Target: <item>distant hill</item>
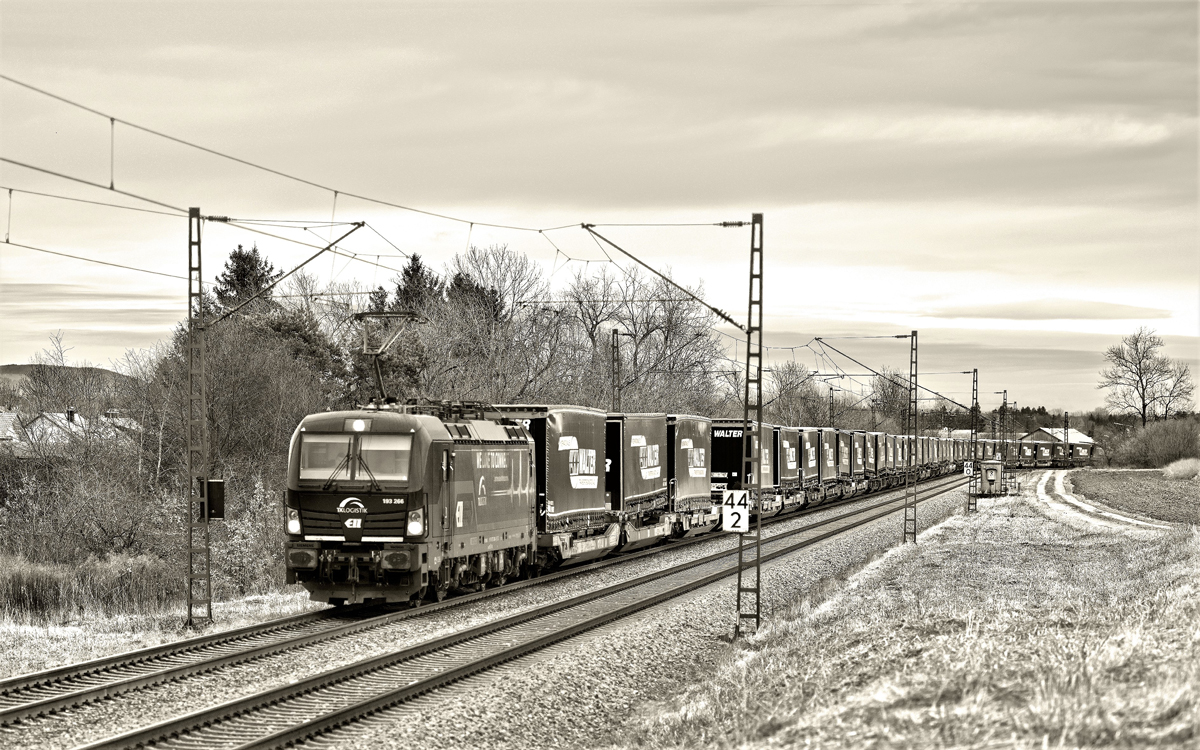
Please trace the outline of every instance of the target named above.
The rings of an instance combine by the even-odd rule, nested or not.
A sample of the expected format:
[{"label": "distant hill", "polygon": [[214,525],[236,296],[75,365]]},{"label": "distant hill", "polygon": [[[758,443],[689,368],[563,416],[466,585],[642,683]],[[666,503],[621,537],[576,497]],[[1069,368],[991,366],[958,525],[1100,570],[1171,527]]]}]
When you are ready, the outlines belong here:
[{"label": "distant hill", "polygon": [[[29,364],[7,364],[0,366],[0,384],[6,384],[16,388],[26,378],[35,365]],[[62,369],[79,370],[109,378],[113,382],[121,382],[129,377],[104,368],[90,367],[73,367],[67,366]],[[63,366],[50,365],[50,367],[58,368]]]}]

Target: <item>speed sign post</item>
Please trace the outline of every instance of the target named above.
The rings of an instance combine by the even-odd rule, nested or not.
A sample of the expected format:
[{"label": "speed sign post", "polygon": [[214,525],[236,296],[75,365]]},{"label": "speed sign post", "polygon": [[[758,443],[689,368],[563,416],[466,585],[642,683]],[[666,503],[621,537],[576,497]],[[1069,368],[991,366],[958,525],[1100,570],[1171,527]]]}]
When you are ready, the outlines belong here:
[{"label": "speed sign post", "polygon": [[745,534],[749,532],[749,524],[750,514],[748,490],[725,490],[723,494],[722,511],[722,529],[727,532]]}]

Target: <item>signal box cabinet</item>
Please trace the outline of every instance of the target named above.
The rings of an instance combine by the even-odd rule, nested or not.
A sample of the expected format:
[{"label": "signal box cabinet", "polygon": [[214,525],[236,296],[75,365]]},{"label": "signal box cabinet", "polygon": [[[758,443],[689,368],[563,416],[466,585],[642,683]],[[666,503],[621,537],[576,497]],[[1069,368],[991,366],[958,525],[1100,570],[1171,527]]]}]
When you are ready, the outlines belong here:
[{"label": "signal box cabinet", "polygon": [[1004,471],[1003,463],[995,460],[981,461],[980,468],[980,493],[983,495],[996,495],[1003,493]]}]

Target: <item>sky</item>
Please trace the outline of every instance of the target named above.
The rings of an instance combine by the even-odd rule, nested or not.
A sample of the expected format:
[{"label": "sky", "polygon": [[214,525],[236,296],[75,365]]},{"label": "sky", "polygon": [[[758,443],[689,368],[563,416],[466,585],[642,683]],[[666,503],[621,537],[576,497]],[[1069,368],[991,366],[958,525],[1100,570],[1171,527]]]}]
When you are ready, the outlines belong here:
[{"label": "sky", "polygon": [[[387,284],[411,252],[440,268],[469,244],[504,244],[541,262],[555,285],[607,258],[578,224],[708,224],[764,214],[765,338],[772,360],[824,365],[812,338],[889,335],[919,330],[922,383],[965,402],[971,378],[956,373],[978,367],[982,406],[996,406],[1004,389],[1017,404],[1086,411],[1104,402],[1096,386],[1104,349],[1143,325],[1164,335],[1168,354],[1200,367],[1200,255],[1197,244],[1197,5],[1193,2],[556,3],[6,2],[0,8],[0,68],[3,74],[117,117],[341,191],[335,194],[197,151],[0,80],[0,156],[178,206],[241,219],[369,222],[339,247],[359,259],[322,257],[307,267],[323,281]],[[186,282],[0,245],[0,363],[28,363],[61,330],[72,361],[105,365],[162,340],[184,315]],[[9,242],[183,276],[187,260],[187,220],[32,195],[24,190],[166,211],[150,202],[0,162]],[[739,317],[745,315],[749,238],[746,228],[611,226],[597,231]],[[312,249],[210,221],[203,232],[205,279],[213,279],[233,247],[255,243],[277,267],[292,268]],[[834,345],[872,367],[908,368],[904,341],[847,338]],[[329,227],[274,232],[313,243],[332,239]],[[347,192],[462,219],[454,221],[350,198]]]}]

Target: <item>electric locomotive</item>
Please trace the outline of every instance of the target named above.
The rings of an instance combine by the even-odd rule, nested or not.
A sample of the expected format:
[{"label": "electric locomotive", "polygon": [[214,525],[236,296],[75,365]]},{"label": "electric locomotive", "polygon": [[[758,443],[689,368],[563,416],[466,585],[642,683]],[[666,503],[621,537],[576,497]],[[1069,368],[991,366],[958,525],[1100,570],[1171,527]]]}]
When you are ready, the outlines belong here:
[{"label": "electric locomotive", "polygon": [[534,441],[525,427],[486,419],[481,411],[464,405],[370,409],[322,413],[305,416],[291,440],[286,508],[288,537],[285,547],[287,582],[304,585],[313,600],[340,604],[375,600],[393,602],[443,598],[450,589],[476,588],[500,583],[527,570],[536,551]]}]

